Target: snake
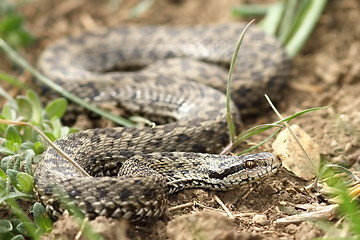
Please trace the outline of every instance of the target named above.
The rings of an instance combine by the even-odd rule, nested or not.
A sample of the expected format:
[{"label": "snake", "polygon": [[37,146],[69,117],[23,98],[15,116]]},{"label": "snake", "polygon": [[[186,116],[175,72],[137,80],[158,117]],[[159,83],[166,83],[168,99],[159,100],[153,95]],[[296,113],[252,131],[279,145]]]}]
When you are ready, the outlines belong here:
[{"label": "snake", "polygon": [[[264,152],[241,156],[218,154],[229,142],[225,92],[230,64],[237,41],[245,26],[241,23],[229,23],[189,26],[149,26],[129,25],[100,29],[63,38],[49,45],[39,57],[38,66],[41,72],[64,89],[96,105],[110,103],[124,110],[125,115],[142,115],[158,124],[154,127],[113,127],[82,130],[56,140],[55,144],[79,164],[91,177],[84,176],[78,169],[68,162],[52,147],[48,147],[42,155],[34,174],[34,187],[36,194],[51,215],[59,216],[66,210],[78,210],[90,219],[100,216],[126,219],[134,223],[152,222],[162,217],[167,209],[169,195],[184,189],[197,188],[219,191],[230,190],[259,180],[274,174],[281,165],[280,160],[273,153]],[[241,114],[251,114],[261,109],[263,94],[267,93],[272,99],[277,99],[289,76],[289,61],[279,41],[256,27],[250,27],[246,33],[237,58],[232,78],[231,101],[231,115],[238,130]]]}]

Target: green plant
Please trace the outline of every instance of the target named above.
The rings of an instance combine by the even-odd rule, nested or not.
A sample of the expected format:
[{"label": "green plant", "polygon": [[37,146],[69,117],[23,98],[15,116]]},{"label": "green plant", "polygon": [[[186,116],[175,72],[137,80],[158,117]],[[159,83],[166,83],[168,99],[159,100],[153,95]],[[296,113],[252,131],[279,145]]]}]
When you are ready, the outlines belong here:
[{"label": "green plant", "polygon": [[51,230],[52,222],[47,215],[44,207],[38,203],[32,204],[34,201],[32,164],[38,160],[40,155],[46,147],[46,144],[36,131],[29,126],[18,126],[4,124],[8,121],[15,122],[26,122],[42,130],[47,137],[53,141],[76,130],[63,126],[60,120],[67,108],[67,101],[63,98],[59,98],[52,101],[43,107],[37,95],[33,91],[27,90],[25,96],[19,96],[14,99],[10,98],[2,108],[0,116],[0,154],[1,158],[0,163],[0,207],[8,211],[0,222],[0,239],[22,239],[26,236],[34,238],[38,238],[42,233]]},{"label": "green plant", "polygon": [[34,38],[29,31],[25,28],[24,23],[24,19],[21,15],[17,13],[14,5],[8,1],[5,0],[0,2],[0,37],[6,40],[9,44],[15,48],[19,48],[28,46],[32,43]]},{"label": "green plant", "polygon": [[[67,101],[63,98],[56,99],[47,104],[45,108],[43,108],[37,94],[31,90],[27,90],[25,96],[19,96],[4,104],[1,111],[0,119],[18,122],[21,121],[30,123],[43,131],[52,141],[66,135],[75,130],[68,127],[62,126],[60,119],[66,111],[67,105]],[[33,150],[35,154],[40,154],[44,149],[44,145],[41,138],[39,136],[33,129],[27,126],[18,126],[18,127],[1,124],[0,127],[0,139],[1,143],[0,148],[0,154],[13,155],[29,149]]]},{"label": "green plant", "polygon": [[331,199],[329,200],[338,204],[337,211],[339,220],[336,224],[332,224],[321,222],[317,223],[325,231],[325,237],[316,239],[321,240],[342,240],[356,240],[360,239],[360,222],[359,193],[360,186],[359,188],[360,179],[351,171],[335,164],[328,164],[323,167],[319,177],[325,185],[327,194]]},{"label": "green plant", "polygon": [[284,47],[290,58],[295,57],[307,40],[319,19],[327,3],[327,0],[282,0],[282,1],[267,5],[246,5],[239,7],[234,7],[232,10],[233,15],[249,17],[250,16],[264,16],[263,20],[258,25],[265,31],[277,37]]}]

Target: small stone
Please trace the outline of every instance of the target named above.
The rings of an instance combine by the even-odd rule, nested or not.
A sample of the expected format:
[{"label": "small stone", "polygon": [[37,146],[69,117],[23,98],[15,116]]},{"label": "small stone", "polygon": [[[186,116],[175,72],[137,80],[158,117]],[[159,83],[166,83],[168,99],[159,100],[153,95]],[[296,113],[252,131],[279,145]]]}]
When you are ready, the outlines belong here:
[{"label": "small stone", "polygon": [[321,227],[315,226],[317,225],[311,222],[302,222],[298,227],[295,234],[295,239],[298,240],[303,240],[319,238],[319,237],[324,236],[324,231],[319,228]]},{"label": "small stone", "polygon": [[337,141],[335,140],[331,140],[330,144],[333,148],[334,147],[339,145]]},{"label": "small stone", "polygon": [[254,223],[258,224],[263,226],[268,224],[268,220],[266,215],[258,214],[256,215],[254,215],[253,220]]},{"label": "small stone", "polygon": [[354,144],[350,142],[346,143],[345,147],[345,151],[346,153],[350,152],[350,151],[354,146]]},{"label": "small stone", "polygon": [[296,232],[298,228],[298,226],[294,224],[289,224],[289,225],[285,227],[284,232],[291,234],[297,233]]},{"label": "small stone", "polygon": [[307,180],[313,179],[316,175],[319,169],[320,165],[320,153],[319,146],[311,138],[308,134],[297,125],[292,125],[291,128],[293,132],[301,144],[307,154],[310,158],[311,162],[309,161],[304,152],[295,139],[292,133],[287,129],[283,130],[278,136],[272,145],[274,152],[281,160],[284,167],[285,168],[293,173],[300,178]]}]

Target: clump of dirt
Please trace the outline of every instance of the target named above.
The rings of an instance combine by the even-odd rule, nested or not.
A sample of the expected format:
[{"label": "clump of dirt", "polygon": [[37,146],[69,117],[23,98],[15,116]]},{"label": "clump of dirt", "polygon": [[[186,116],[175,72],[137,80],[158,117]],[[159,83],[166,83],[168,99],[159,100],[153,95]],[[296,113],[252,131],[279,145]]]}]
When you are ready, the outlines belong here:
[{"label": "clump of dirt", "polygon": [[211,240],[226,239],[230,240],[243,239],[254,240],[259,238],[257,234],[243,233],[239,233],[232,230],[236,227],[236,224],[227,217],[220,213],[203,211],[201,212],[193,213],[180,216],[170,221],[167,226],[167,233],[169,238],[175,240],[198,239],[204,239]]},{"label": "clump of dirt", "polygon": [[43,240],[69,239],[74,239],[85,240],[89,238],[88,234],[94,234],[94,232],[88,230],[87,228],[95,229],[95,232],[103,236],[107,239],[127,239],[127,232],[129,228],[127,221],[123,220],[110,219],[103,217],[99,217],[89,223],[87,220],[80,221],[80,220],[72,216],[70,216],[65,212],[62,217],[57,221],[54,224],[52,232],[49,234],[44,234],[42,237]]},{"label": "clump of dirt", "polygon": [[[327,8],[318,25],[303,50],[293,61],[292,77],[289,81],[289,86],[278,106],[284,116],[303,109],[334,104],[326,110],[312,113],[296,119],[291,122],[299,125],[318,143],[322,155],[329,160],[359,170],[359,147],[360,97],[360,65],[358,58],[360,51],[360,3],[356,0],[330,1]],[[274,224],[276,219],[301,212],[296,206],[302,204],[320,205],[319,199],[303,188],[309,183],[301,180],[281,171],[274,176],[249,189],[242,189],[225,193],[216,193],[235,216],[234,220],[227,219],[217,211],[224,213],[215,199],[214,194],[200,190],[188,190],[170,197],[170,210],[175,206],[185,204],[183,208],[170,211],[167,217],[149,226],[137,228],[133,227],[128,228],[122,223],[107,223],[101,232],[110,239],[114,239],[115,230],[124,229],[128,238],[135,239],[189,239],[188,236],[216,236],[226,239],[309,239],[323,234],[323,232],[310,223],[283,225]],[[58,38],[72,34],[104,27],[125,24],[205,24],[238,20],[230,15],[229,10],[240,3],[236,0],[218,1],[197,0],[199,1],[179,0],[157,1],[147,12],[135,19],[128,17],[137,1],[133,0],[123,1],[117,6],[110,6],[113,1],[102,2],[89,0],[65,0],[60,2],[55,0],[38,0],[26,4],[21,10],[26,19],[27,26],[37,38],[37,43],[21,53],[35,65],[37,58],[46,45]],[[67,230],[67,224],[74,225],[68,217],[54,225],[53,235],[47,235],[51,239],[60,231],[70,233],[69,238],[73,238],[81,230]],[[12,69],[11,63],[0,58],[0,64],[7,71],[29,82],[31,77],[27,74],[20,74]],[[260,116],[257,120],[246,121],[248,127],[256,123],[270,122],[277,118],[267,115]],[[88,128],[93,124],[83,116],[78,121],[84,121]],[[264,135],[254,137],[253,142],[263,140]],[[18,90],[10,89],[11,94],[16,94]],[[211,212],[198,212],[204,209]],[[268,145],[263,148],[272,149]]]}]

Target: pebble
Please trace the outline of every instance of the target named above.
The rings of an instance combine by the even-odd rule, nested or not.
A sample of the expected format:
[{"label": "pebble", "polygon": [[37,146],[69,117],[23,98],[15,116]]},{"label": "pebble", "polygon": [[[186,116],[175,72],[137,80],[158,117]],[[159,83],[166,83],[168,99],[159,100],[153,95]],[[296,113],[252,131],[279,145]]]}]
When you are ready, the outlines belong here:
[{"label": "pebble", "polygon": [[310,180],[314,178],[317,174],[319,170],[320,164],[320,150],[318,144],[301,128],[297,125],[292,125],[291,128],[293,132],[298,139],[307,154],[311,158],[311,163],[308,159],[291,132],[287,128],[280,133],[272,145],[275,154],[281,159],[283,167],[288,170],[294,173],[298,177],[305,180]]},{"label": "pebble", "polygon": [[263,226],[268,224],[269,221],[268,220],[266,215],[259,214],[255,214],[257,215],[254,215],[252,220],[253,220],[254,223],[258,224]]}]

